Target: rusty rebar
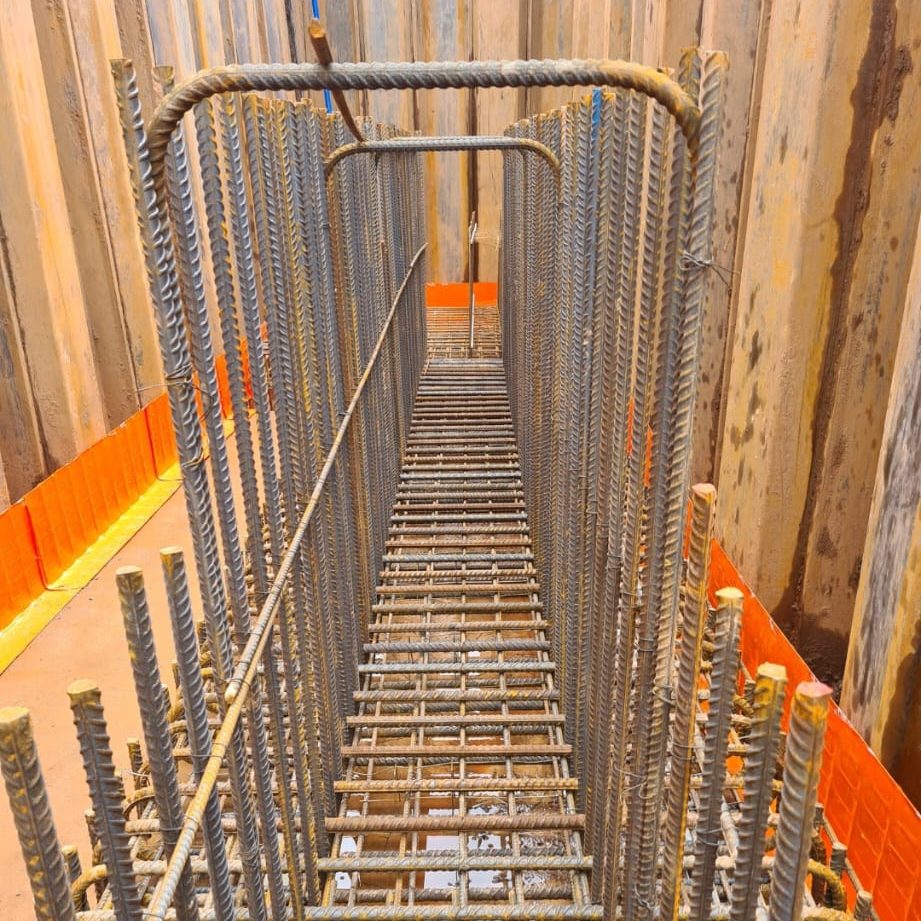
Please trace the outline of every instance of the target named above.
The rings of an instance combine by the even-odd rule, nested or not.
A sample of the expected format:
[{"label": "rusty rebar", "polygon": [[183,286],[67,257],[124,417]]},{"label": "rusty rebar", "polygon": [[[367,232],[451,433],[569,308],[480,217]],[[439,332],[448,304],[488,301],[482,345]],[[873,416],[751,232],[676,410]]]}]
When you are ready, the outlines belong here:
[{"label": "rusty rebar", "polygon": [[731,921],[755,921],[769,809],[774,795],[772,781],[780,740],[780,729],[786,682],[786,670],[781,666],[765,662],[758,669],[753,695],[754,716],[748,739],[749,750],[745,758],[742,813],[739,823],[739,847],[731,893]]},{"label": "rusty rebar", "polygon": [[133,870],[131,846],[122,809],[122,788],[116,773],[99,688],[89,680],[78,680],[67,687],[88,786],[95,813],[95,823],[108,873],[109,889],[119,921],[143,921],[143,909]]},{"label": "rusty rebar", "polygon": [[770,921],[799,921],[803,911],[803,900],[815,804],[822,757],[822,750],[832,691],[827,686],[818,682],[802,682],[794,691],[784,757],[784,779],[776,838],[776,852],[771,882],[769,912]]},{"label": "rusty rebar", "polygon": [[70,890],[68,871],[57,836],[39,761],[28,710],[22,707],[0,708],[0,763],[19,841],[26,863],[37,921],[75,921],[75,912]]}]

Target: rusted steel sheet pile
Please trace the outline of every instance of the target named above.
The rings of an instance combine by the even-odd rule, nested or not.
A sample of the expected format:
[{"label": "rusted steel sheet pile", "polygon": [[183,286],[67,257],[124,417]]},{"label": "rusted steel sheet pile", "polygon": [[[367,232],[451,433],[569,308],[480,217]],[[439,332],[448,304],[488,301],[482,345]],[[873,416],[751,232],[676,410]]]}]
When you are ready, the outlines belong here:
[{"label": "rusted steel sheet pile", "polygon": [[[687,564],[683,564],[689,439],[724,59],[688,53],[677,78],[619,61],[234,67],[207,72],[169,93],[146,131],[130,64],[115,67],[186,497],[200,596],[193,603],[182,553],[163,551],[178,693],[164,690],[142,575],[129,567],[118,578],[144,740],[130,744],[130,783],[117,776],[99,687],[80,680],[69,691],[90,794],[91,867],[58,843],[26,711],[0,711],[0,759],[41,919],[96,921],[394,921],[504,919],[844,920],[846,859],[815,802],[829,690],[809,683],[795,689],[787,734],[780,732],[785,674],[772,665],[739,682],[740,593],[727,589],[708,605],[708,556],[716,502],[712,487],[694,487]],[[297,101],[239,91],[552,85],[618,86],[510,130],[539,144],[507,144],[500,311],[478,308],[470,346],[469,311],[433,315],[427,361],[418,147],[391,142],[392,131],[362,121],[361,135],[379,144],[369,156],[332,156],[348,140],[343,122]],[[193,146],[204,189],[204,212],[197,211],[189,176]],[[233,436],[222,428],[221,398],[233,406]],[[202,280],[209,252],[217,303]],[[869,896],[861,895],[854,916],[869,917]],[[189,109],[194,146],[179,128]]]}]

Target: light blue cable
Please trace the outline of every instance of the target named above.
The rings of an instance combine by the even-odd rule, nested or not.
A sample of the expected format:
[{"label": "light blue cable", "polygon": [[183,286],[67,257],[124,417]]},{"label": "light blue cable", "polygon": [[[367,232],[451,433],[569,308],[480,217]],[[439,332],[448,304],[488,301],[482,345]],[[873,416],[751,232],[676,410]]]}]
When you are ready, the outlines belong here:
[{"label": "light blue cable", "polygon": [[[327,113],[333,113],[333,103],[330,90],[324,88],[323,93],[324,102]],[[312,17],[317,20],[320,20],[319,0],[311,0]]]}]

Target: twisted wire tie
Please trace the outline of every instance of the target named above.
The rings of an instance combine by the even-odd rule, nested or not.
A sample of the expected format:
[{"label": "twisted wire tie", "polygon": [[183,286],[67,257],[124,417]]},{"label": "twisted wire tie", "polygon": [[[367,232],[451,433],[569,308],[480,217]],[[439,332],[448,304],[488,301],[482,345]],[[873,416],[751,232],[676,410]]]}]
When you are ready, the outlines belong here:
[{"label": "twisted wire tie", "polygon": [[686,250],[681,253],[679,262],[682,270],[698,270],[710,269],[731,292],[732,286],[732,276],[741,274],[738,270],[715,263],[711,257],[707,258],[698,257]]}]

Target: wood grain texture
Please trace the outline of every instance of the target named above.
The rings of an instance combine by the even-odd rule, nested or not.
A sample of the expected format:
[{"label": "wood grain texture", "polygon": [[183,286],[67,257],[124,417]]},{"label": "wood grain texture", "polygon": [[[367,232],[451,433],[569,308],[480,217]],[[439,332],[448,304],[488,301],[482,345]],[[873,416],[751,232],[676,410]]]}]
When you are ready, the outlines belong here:
[{"label": "wood grain texture", "polygon": [[[47,97],[53,130],[53,149],[57,156],[80,280],[92,348],[96,375],[105,411],[105,427],[110,430],[140,408],[138,385],[130,352],[118,279],[103,202],[103,185],[95,155],[95,131],[100,127],[91,120],[91,109],[97,113],[102,100],[88,98],[84,87],[69,7],[63,0],[33,0],[32,8],[45,86],[52,88]],[[78,24],[85,28],[89,25],[85,20]]]},{"label": "wood grain texture", "polygon": [[[465,152],[444,154],[431,152],[424,155],[426,184],[431,193],[426,196],[426,213],[429,247],[426,257],[428,278],[446,282],[467,280],[467,226],[471,209],[469,162],[470,155]],[[414,0],[413,47],[416,60],[469,60],[472,49],[472,27],[468,0]],[[420,90],[416,92],[416,128],[424,134],[452,135],[469,133],[473,90]]]},{"label": "wood grain texture", "polygon": [[692,481],[711,482],[716,475],[721,406],[728,386],[727,346],[732,340],[740,277],[739,272],[750,202],[752,152],[758,125],[757,114],[763,83],[769,0],[705,0],[702,11],[700,40],[704,47],[725,50],[731,62],[725,76],[723,102],[724,128],[721,134],[714,204],[714,227],[711,254],[717,270],[708,273],[705,280],[700,369],[692,449]]},{"label": "wood grain texture", "polygon": [[[763,93],[753,163],[752,203],[746,230],[735,332],[730,354],[729,383],[724,410],[719,479],[723,533],[729,553],[752,581],[764,603],[795,640],[800,620],[791,613],[787,595],[797,589],[792,571],[797,553],[798,528],[807,510],[823,358],[833,317],[830,270],[840,246],[834,215],[845,177],[845,160],[853,117],[849,95],[864,48],[850,31],[845,42],[831,18],[817,10],[796,15],[792,8],[774,8],[769,29],[764,81],[771,91]],[[794,108],[787,101],[795,96],[801,101]]]},{"label": "wood grain texture", "polygon": [[105,411],[97,379],[87,315],[54,137],[54,132],[29,0],[12,0],[0,6],[0,117],[5,125],[3,162],[0,171],[0,212],[6,232],[6,253],[17,318],[28,357],[30,382],[38,410],[43,443],[49,466],[60,466],[106,432]]},{"label": "wood grain texture", "polygon": [[[410,61],[414,59],[411,5],[401,0],[362,0],[360,9],[364,58],[368,61]],[[416,129],[414,97],[414,91],[393,90],[389,91],[374,91],[367,94],[366,113],[376,120],[410,132]]]},{"label": "wood grain texture", "polygon": [[49,472],[43,450],[36,408],[27,366],[27,361],[16,311],[15,288],[7,256],[7,234],[0,215],[0,240],[4,241],[0,249],[0,461],[3,465],[2,492],[0,496],[0,511],[25,493]]},{"label": "wood grain texture", "polygon": [[673,67],[677,65],[677,61],[666,61],[663,57],[663,49],[666,3],[659,0],[635,0],[634,13],[632,20],[632,58],[638,62],[654,66],[660,65]]},{"label": "wood grain texture", "polygon": [[[507,57],[524,58],[527,52],[528,2],[495,3],[490,0],[473,0],[473,57],[482,60],[501,59]],[[475,152],[476,200],[475,205],[479,227],[477,249],[477,281],[496,281],[498,274],[498,252],[502,197],[503,154],[497,151]],[[518,88],[475,90],[476,130],[478,134],[502,134],[505,128],[525,116],[526,90]]]},{"label": "wood grain texture", "polygon": [[[659,63],[669,66],[675,66],[680,57],[683,48],[700,45],[701,24],[706,0],[685,0],[685,2],[661,4],[664,13],[662,25],[662,40]],[[729,50],[720,46],[720,50]]]},{"label": "wood grain texture", "polygon": [[[321,16],[327,31],[330,47],[334,58],[337,62],[358,61],[362,60],[362,45],[361,22],[357,6],[359,0],[334,0],[320,4]],[[355,117],[364,112],[366,108],[364,97],[366,94],[358,92],[346,92],[345,97],[350,109]]]},{"label": "wood grain texture", "polygon": [[[894,19],[886,6],[839,0],[832,15],[774,8],[771,20],[744,247],[737,266],[741,273],[722,426],[719,482],[726,538],[763,600],[818,676],[835,685],[842,675],[887,394],[919,209],[915,175],[921,166],[916,125],[898,114],[918,97],[905,38],[918,28],[910,15]],[[802,100],[795,110],[786,103],[793,93]]]},{"label": "wood grain texture", "polygon": [[803,621],[800,633],[803,652],[823,645],[826,630],[840,636],[833,668],[839,674],[843,667],[882,436],[906,293],[911,291],[910,275],[921,208],[921,121],[916,116],[921,99],[921,53],[911,45],[921,34],[921,7],[901,2],[896,18],[875,8],[867,23],[860,14],[841,24],[852,35],[867,34],[867,44],[850,99],[855,115],[845,162],[846,183],[836,204],[835,216],[840,248],[829,270],[834,318],[824,356],[822,390],[819,396],[817,442],[810,484],[811,503],[808,535],[801,538],[802,594],[798,606]]},{"label": "wood grain texture", "polygon": [[916,242],[907,296],[906,311],[896,358],[864,549],[842,697],[842,709],[917,805],[921,805],[921,476],[921,334],[921,246]]},{"label": "wood grain texture", "polygon": [[605,56],[611,59],[633,60],[633,27],[634,19],[638,15],[633,0],[606,0],[607,44]]},{"label": "wood grain texture", "polygon": [[[568,2],[532,2],[529,34],[528,57],[537,59],[550,58],[566,58],[571,56],[573,35],[573,5]],[[564,104],[572,98],[573,91],[565,87],[541,87],[527,89],[527,110],[529,114],[551,110]]]},{"label": "wood grain texture", "polygon": [[[193,29],[195,7],[201,0],[164,0],[155,4],[148,4],[147,11],[155,64],[173,66],[177,82],[199,70],[199,59],[208,57],[208,50],[200,33],[201,29]],[[200,240],[204,286],[214,340],[220,342],[216,300],[216,290],[209,238],[205,228],[200,227]],[[197,143],[192,115],[188,114],[183,121],[185,141],[188,148],[192,190],[198,216],[205,214],[203,193]]]},{"label": "wood grain texture", "polygon": [[84,95],[87,101],[88,122],[97,175],[101,177],[100,188],[108,241],[113,261],[122,316],[112,323],[123,323],[141,405],[149,402],[157,394],[154,388],[161,378],[155,321],[146,280],[146,272],[127,165],[122,152],[123,144],[117,103],[112,88],[110,61],[126,53],[121,41],[114,0],[96,0],[91,5],[74,0],[67,0]]}]

